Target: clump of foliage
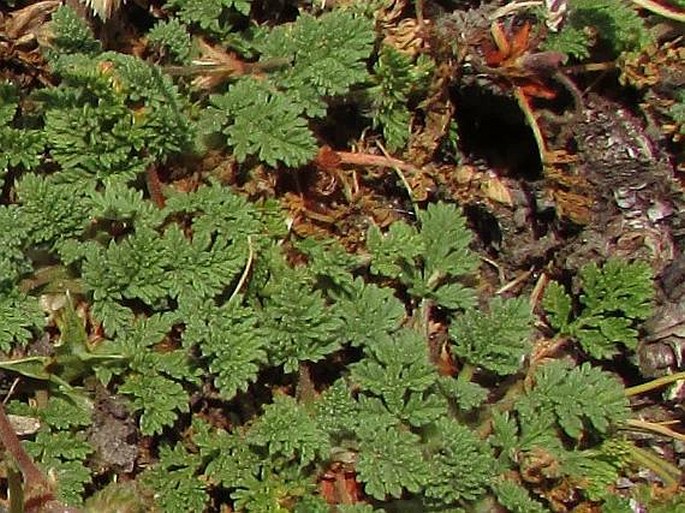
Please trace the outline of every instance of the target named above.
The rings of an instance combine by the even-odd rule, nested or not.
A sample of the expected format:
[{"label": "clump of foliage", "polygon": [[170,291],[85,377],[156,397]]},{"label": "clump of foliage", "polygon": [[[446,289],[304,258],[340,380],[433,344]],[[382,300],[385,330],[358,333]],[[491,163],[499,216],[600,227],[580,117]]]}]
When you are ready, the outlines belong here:
[{"label": "clump of foliage", "polygon": [[[175,158],[202,151],[197,135],[230,150],[243,170],[259,164],[282,168],[306,166],[320,149],[314,127],[325,120],[333,104],[359,98],[359,108],[394,150],[407,145],[411,102],[421,95],[433,64],[428,58],[413,60],[388,46],[378,48],[373,20],[356,9],[334,9],[317,17],[304,12],[288,24],[248,29],[241,42],[260,63],[279,63],[265,75],[234,77],[208,98],[174,84],[161,68],[129,55],[103,51],[84,23],[68,8],[60,8],[54,16],[52,46],[46,53],[56,85],[22,95],[16,86],[0,84],[0,164],[10,200],[1,206],[0,307],[0,369],[32,380],[8,407],[15,413],[40,419],[43,424],[25,446],[55,482],[62,500],[98,512],[106,504],[127,505],[127,511],[211,511],[270,512],[481,511],[503,507],[513,511],[548,511],[554,501],[539,483],[568,487],[585,500],[610,507],[616,499],[607,490],[626,471],[633,446],[618,431],[631,412],[621,383],[593,362],[614,355],[619,342],[634,349],[637,323],[648,317],[651,300],[651,277],[645,264],[611,260],[601,267],[592,263],[580,272],[578,304],[560,284],[550,284],[542,304],[557,335],[575,338],[589,356],[588,361],[531,359],[534,317],[527,297],[488,297],[478,292],[479,257],[463,211],[447,200],[415,207],[416,218],[382,228],[371,223],[359,254],[351,255],[336,241],[293,235],[276,201],[247,199],[217,178],[203,177],[191,186],[152,188],[150,176]],[[172,1],[166,4],[177,16],[152,28],[149,43],[178,64],[187,61],[191,51],[188,28],[234,42],[252,7],[251,1]],[[84,434],[93,424],[96,396],[121,400],[147,450],[122,484],[111,468],[97,468],[101,455]],[[437,355],[430,323],[439,318],[447,328]],[[604,1],[595,11],[613,20],[619,19]],[[578,1],[573,16],[588,16],[592,8]]]},{"label": "clump of foliage", "polygon": [[[119,241],[85,244],[83,253],[72,253],[95,315],[102,319],[110,340],[94,349],[83,339],[80,374],[69,374],[65,363],[55,368],[61,382],[72,382],[89,373],[130,400],[130,410],[138,415],[141,434],[160,435],[190,414],[189,394],[208,378],[225,401],[234,398],[268,368],[281,368],[287,373],[301,373],[301,366],[327,359],[345,344],[361,348],[363,356],[319,396],[300,401],[288,395],[276,395],[263,406],[263,414],[228,431],[195,420],[190,440],[161,445],[158,462],[142,474],[142,483],[154,489],[164,511],[203,510],[211,489],[225,489],[240,511],[283,511],[281,503],[319,505],[317,475],[336,461],[349,461],[366,495],[382,502],[408,497],[423,508],[472,505],[493,494],[507,504],[506,487],[497,477],[522,463],[521,455],[545,450],[568,466],[550,478],[579,474],[578,456],[563,437],[605,439],[628,412],[621,386],[594,367],[554,363],[539,368],[536,384],[507,412],[494,414],[493,435],[486,441],[477,435],[477,424],[449,414],[452,400],[464,411],[489,411],[476,376],[439,376],[421,331],[403,325],[407,314],[392,290],[355,279],[350,272],[364,262],[346,259],[312,240],[302,246],[312,258],[308,265],[290,268],[274,241],[264,234],[264,217],[259,210],[215,183],[191,193],[173,194],[159,214],[129,218],[134,230]],[[463,217],[452,205],[437,204],[419,212],[420,228],[394,226],[388,234],[407,229],[413,251],[401,256],[388,251],[396,243],[378,231],[368,264],[399,279],[403,276],[390,270],[403,268],[418,296],[440,298],[446,280],[475,270]],[[454,351],[464,362],[506,376],[517,372],[527,348],[531,314],[525,300],[493,301],[484,317],[471,299],[446,304],[464,311],[455,318]],[[87,455],[87,443],[79,454],[34,451],[41,462],[60,473]],[[250,245],[257,254],[254,273],[267,276],[242,292],[233,289],[247,262]],[[191,239],[182,234],[173,222],[155,236],[155,222],[180,213],[194,213]],[[108,212],[145,212],[142,199],[123,190]],[[86,473],[61,492],[68,501],[90,478]],[[79,320],[71,313],[71,323],[58,323],[63,335],[84,333],[70,326]],[[135,299],[148,313],[136,316],[122,299]],[[595,460],[597,449],[586,449],[584,470]],[[88,370],[89,355],[110,360]],[[81,392],[68,388],[72,402],[84,399]],[[460,296],[472,297],[473,291],[460,283]],[[174,344],[169,337],[180,328],[182,338]],[[72,339],[71,354],[78,354]]]},{"label": "clump of foliage", "polygon": [[224,135],[226,143],[233,151],[240,162],[251,156],[258,156],[260,160],[274,167],[280,162],[292,168],[308,163],[315,156],[317,149],[314,137],[308,126],[308,119],[324,117],[327,110],[326,100],[347,93],[351,87],[367,79],[365,60],[370,56],[374,38],[373,28],[370,20],[341,11],[335,11],[316,18],[304,14],[290,26],[275,27],[256,46],[260,53],[262,62],[271,61],[284,62],[282,68],[270,73],[266,80],[259,80],[253,77],[245,77],[230,86],[226,93],[211,98],[212,107],[207,110],[205,121],[209,133],[218,132]]}]

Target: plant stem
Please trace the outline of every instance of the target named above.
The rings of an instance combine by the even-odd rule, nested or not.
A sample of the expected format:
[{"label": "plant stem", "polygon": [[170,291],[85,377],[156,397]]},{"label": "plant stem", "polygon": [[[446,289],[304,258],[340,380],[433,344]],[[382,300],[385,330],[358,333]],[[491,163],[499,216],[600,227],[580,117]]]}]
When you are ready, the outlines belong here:
[{"label": "plant stem", "polygon": [[685,371],[683,371],[655,379],[646,383],[625,389],[625,394],[629,397],[650,391],[667,385],[677,381],[685,379]]},{"label": "plant stem", "polygon": [[668,487],[677,486],[681,476],[680,470],[676,467],[648,450],[633,446],[630,449],[630,458],[636,463],[653,471],[664,483]]},{"label": "plant stem", "polygon": [[0,439],[7,450],[13,458],[21,471],[24,477],[27,490],[41,488],[48,490],[50,489],[49,483],[33,462],[22,446],[5,412],[4,407],[0,406]]}]

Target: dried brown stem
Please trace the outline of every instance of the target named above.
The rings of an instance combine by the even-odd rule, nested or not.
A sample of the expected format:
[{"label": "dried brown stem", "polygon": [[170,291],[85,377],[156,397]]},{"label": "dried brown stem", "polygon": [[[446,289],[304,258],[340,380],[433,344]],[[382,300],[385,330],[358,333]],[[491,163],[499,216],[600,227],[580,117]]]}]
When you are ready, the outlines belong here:
[{"label": "dried brown stem", "polygon": [[395,167],[403,171],[409,171],[414,172],[418,171],[416,167],[410,164],[396,158],[376,155],[372,155],[361,153],[356,153],[340,151],[335,151],[341,163],[354,165],[365,166],[388,167]]}]

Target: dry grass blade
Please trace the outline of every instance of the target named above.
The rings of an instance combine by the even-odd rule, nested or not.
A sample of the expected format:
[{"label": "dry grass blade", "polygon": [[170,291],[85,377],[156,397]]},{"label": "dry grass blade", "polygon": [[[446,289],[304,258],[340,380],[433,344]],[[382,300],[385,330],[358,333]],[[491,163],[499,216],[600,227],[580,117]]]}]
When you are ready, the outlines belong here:
[{"label": "dry grass blade", "polygon": [[111,18],[113,14],[120,8],[124,0],[81,0],[87,6],[93,10],[95,14],[99,16],[104,22]]},{"label": "dry grass blade", "polygon": [[647,0],[631,0],[635,5],[670,19],[680,22],[685,22],[685,11],[684,11],[676,6],[663,1]]}]

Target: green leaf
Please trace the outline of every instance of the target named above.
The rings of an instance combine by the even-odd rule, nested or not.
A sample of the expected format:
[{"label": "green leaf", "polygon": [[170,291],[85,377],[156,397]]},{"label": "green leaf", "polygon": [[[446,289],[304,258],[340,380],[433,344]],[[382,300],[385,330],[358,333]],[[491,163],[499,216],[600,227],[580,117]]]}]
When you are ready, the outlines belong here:
[{"label": "green leaf", "polygon": [[486,399],[489,393],[488,389],[481,386],[476,383],[445,376],[440,376],[438,382],[442,393],[449,398],[455,400],[460,410],[467,412],[472,410],[481,406]]},{"label": "green leaf", "polygon": [[4,177],[9,168],[22,168],[25,170],[34,170],[41,164],[44,147],[44,139],[40,131],[36,130],[18,129],[8,127],[0,126],[0,147],[2,147],[2,153],[0,153],[0,177]]},{"label": "green leaf", "polygon": [[418,436],[408,431],[396,427],[370,433],[360,441],[360,449],[357,465],[357,471],[360,479],[364,484],[365,493],[378,500],[385,500],[388,496],[399,498],[405,490],[412,493],[418,493],[429,478],[431,473],[431,466],[424,460]]},{"label": "green leaf", "polygon": [[581,451],[566,451],[562,460],[562,471],[568,475],[582,481],[585,495],[592,500],[597,502],[614,496],[611,489],[621,475],[630,465],[631,453],[635,454],[632,442],[616,438],[607,440],[600,446]]},{"label": "green leaf", "polygon": [[447,283],[434,290],[429,296],[434,298],[437,304],[445,308],[454,310],[461,309],[466,309],[474,307],[476,303],[476,297],[475,290],[458,283]]},{"label": "green leaf", "polygon": [[318,458],[325,459],[330,451],[330,443],[327,435],[307,413],[305,409],[301,406],[290,396],[279,395],[274,397],[274,403],[265,407],[264,413],[249,430],[246,439],[246,443],[266,448],[271,458],[283,458],[287,461],[293,461],[300,466],[305,466]]},{"label": "green leaf", "polygon": [[[202,185],[197,190],[186,193],[169,191],[164,211],[169,215],[178,214],[184,214],[190,218],[192,223],[192,240],[204,247],[212,247],[212,241],[216,239],[237,245],[241,245],[241,251],[247,244],[248,238],[258,239],[267,230],[264,225],[265,217],[265,207],[248,201],[245,197],[238,194],[229,187],[221,185],[216,179],[210,179],[208,185]],[[278,235],[269,231],[268,236],[277,237]]]},{"label": "green leaf", "polygon": [[491,301],[489,314],[473,308],[461,315],[455,316],[450,327],[450,335],[454,343],[453,347],[454,353],[473,365],[479,366],[501,375],[515,374],[521,366],[523,358],[531,348],[529,340],[532,318],[530,307],[526,298],[522,297],[506,300],[498,296]]},{"label": "green leaf", "polygon": [[261,60],[279,59],[289,61],[291,65],[273,73],[270,78],[279,89],[287,91],[288,97],[298,104],[309,117],[322,117],[326,111],[325,98],[347,93],[353,85],[368,80],[368,74],[365,61],[371,54],[375,37],[372,20],[351,14],[343,10],[334,10],[316,18],[308,14],[302,14],[292,25],[280,25],[271,31],[261,46],[262,56]]},{"label": "green leaf", "polygon": [[82,182],[77,189],[70,183],[61,183],[54,177],[47,177],[34,174],[26,174],[16,183],[16,192],[20,206],[21,215],[25,217],[32,227],[30,234],[31,240],[35,245],[45,242],[53,245],[71,237],[77,237],[83,233],[90,218],[92,206],[89,197],[94,183]]},{"label": "green leaf", "polygon": [[165,427],[171,426],[176,420],[180,412],[187,412],[189,408],[189,397],[181,385],[177,382],[159,375],[151,375],[145,376],[134,374],[126,379],[124,383],[119,387],[119,393],[132,396],[132,405],[134,409],[142,411],[140,419],[140,430],[145,435],[152,435],[161,433]]},{"label": "green leaf", "polygon": [[202,29],[216,36],[227,36],[232,28],[230,21],[235,17],[235,13],[239,13],[245,17],[250,13],[251,0],[170,0],[169,6],[179,8],[178,15],[184,23],[197,25]]},{"label": "green leaf", "polygon": [[569,324],[570,317],[572,310],[572,302],[571,297],[567,294],[562,286],[556,282],[550,282],[546,287],[542,302],[542,305],[546,312],[550,323],[555,329],[563,333],[567,332],[567,328]]},{"label": "green leaf", "polygon": [[351,391],[343,379],[339,379],[324,391],[314,404],[314,414],[320,428],[332,435],[348,432],[353,432],[357,427],[359,420],[359,410],[357,402],[352,397]]},{"label": "green leaf", "polygon": [[373,127],[382,127],[387,147],[391,151],[395,151],[405,145],[409,138],[410,132],[409,124],[411,115],[406,105],[408,95],[413,85],[412,64],[410,57],[400,52],[391,46],[383,45],[379,54],[378,60],[374,67],[373,81],[377,84],[367,90],[371,105],[369,114],[373,119]]},{"label": "green leaf", "polygon": [[173,62],[185,64],[189,61],[192,45],[190,35],[183,24],[176,18],[172,18],[167,21],[158,21],[154,27],[149,32],[147,36],[150,44],[155,47],[160,49],[173,58]]},{"label": "green leaf", "polygon": [[80,504],[85,494],[87,486],[92,485],[93,476],[91,470],[80,460],[44,460],[42,465],[57,483],[57,494],[58,498],[68,504]]},{"label": "green leaf", "polygon": [[197,474],[201,461],[198,454],[189,454],[181,444],[177,444],[172,448],[166,445],[160,446],[160,459],[158,463],[147,470],[142,476],[143,482],[155,491],[155,500],[165,513],[185,513],[189,511],[204,511],[208,500],[207,485]]},{"label": "green leaf", "polygon": [[396,222],[391,224],[387,233],[383,234],[377,226],[372,225],[367,234],[367,246],[371,256],[371,273],[378,274],[400,279],[403,283],[411,283],[416,273],[414,268],[416,264],[415,260],[423,251],[422,241],[415,228],[403,222]]},{"label": "green leaf", "polygon": [[419,212],[419,219],[421,223],[420,235],[423,242],[424,251],[423,256],[425,268],[424,273],[428,283],[434,283],[446,276],[458,276],[467,274],[475,271],[479,263],[477,255],[468,248],[472,240],[472,235],[466,226],[466,219],[455,205],[440,202],[429,205],[426,210]]},{"label": "green leaf", "polygon": [[28,259],[25,255],[24,249],[30,237],[31,225],[28,218],[17,205],[0,205],[0,245],[3,249],[0,255],[0,290],[10,287],[23,275],[28,274],[32,268]]},{"label": "green leaf", "polygon": [[454,281],[476,269],[479,261],[477,257],[468,248],[472,237],[465,224],[465,218],[455,206],[443,203],[430,204],[427,209],[418,213],[422,228],[418,231],[404,222],[393,222],[385,235],[375,226],[371,226],[367,234],[367,244],[371,257],[371,272],[398,279],[407,286],[411,295],[420,298],[431,298],[442,306],[455,309],[475,306],[475,292]]},{"label": "green leaf", "polygon": [[192,423],[194,432],[193,441],[198,447],[203,460],[208,462],[203,474],[213,482],[220,483],[227,488],[233,487],[247,476],[258,473],[263,462],[263,455],[256,452],[248,444],[242,435],[235,433],[230,434],[224,430],[212,428],[204,422],[195,418]]},{"label": "green leaf", "polygon": [[93,452],[93,448],[84,440],[82,434],[73,434],[68,431],[56,431],[52,432],[43,428],[38,433],[34,441],[24,442],[25,449],[41,464],[39,465],[57,481],[59,497],[71,504],[79,504],[82,500],[86,484],[90,483],[92,478],[90,469],[84,464],[87,457]]},{"label": "green leaf", "polygon": [[66,429],[72,427],[81,427],[90,425],[92,421],[92,411],[86,408],[84,404],[80,404],[62,397],[51,397],[45,407],[36,410],[36,414],[48,425],[56,429]]},{"label": "green leaf", "polygon": [[431,436],[429,443],[431,447],[430,451],[431,473],[424,492],[426,496],[439,504],[455,504],[463,500],[475,500],[484,493],[496,472],[495,461],[486,443],[481,440],[476,436],[475,432],[451,419],[442,417],[436,424],[436,433]]},{"label": "green leaf", "polygon": [[80,437],[73,434],[67,431],[59,431],[51,432],[48,430],[40,430],[36,436],[35,441],[31,441],[26,444],[27,449],[30,453],[39,457],[42,461],[62,459],[65,460],[84,460],[89,454],[93,452],[93,448]]},{"label": "green leaf", "polygon": [[611,259],[601,268],[593,262],[582,268],[579,275],[582,289],[580,300],[582,308],[575,318],[571,320],[571,299],[559,285],[550,282],[542,305],[548,310],[551,325],[563,334],[573,336],[592,357],[600,359],[610,358],[618,352],[618,345],[621,344],[633,350],[637,347],[637,335],[636,324],[650,316],[654,294],[651,269],[648,264],[641,262],[628,263],[615,259]]},{"label": "green leaf", "polygon": [[372,346],[376,341],[388,336],[391,336],[399,330],[406,314],[404,305],[395,296],[392,289],[379,287],[373,284],[365,284],[361,278],[356,278],[352,285],[352,293],[348,296],[342,295],[334,306],[343,319],[346,327],[343,336],[351,345],[365,347]]},{"label": "green leaf", "polygon": [[184,112],[187,103],[179,94],[169,77],[163,76],[159,69],[134,56],[113,52],[108,52],[92,57],[83,54],[61,55],[54,61],[55,72],[63,79],[57,88],[41,90],[37,97],[46,104],[44,136],[52,158],[64,169],[73,174],[85,174],[100,180],[110,177],[115,179],[128,181],[133,179],[155,160],[164,160],[172,154],[193,149],[195,135],[193,126]]},{"label": "green leaf", "polygon": [[98,54],[101,50],[100,42],[96,40],[91,29],[82,17],[78,15],[74,9],[65,5],[61,5],[53,14],[50,26],[53,36],[51,43],[55,50],[66,53]]},{"label": "green leaf", "polygon": [[33,330],[37,331],[43,328],[45,324],[45,318],[36,298],[27,296],[15,288],[8,288],[2,287],[0,291],[0,350],[9,353],[15,344],[24,346],[33,335]]},{"label": "green leaf", "polygon": [[518,437],[518,426],[514,418],[507,412],[501,412],[494,410],[492,418],[492,433],[488,440],[492,446],[501,449],[501,453],[509,462],[514,461],[516,454],[515,452],[518,447],[519,438]]},{"label": "green leaf", "polygon": [[214,376],[214,384],[226,400],[230,400],[240,391],[246,391],[250,383],[255,381],[261,366],[266,363],[267,357],[265,348],[267,341],[264,337],[260,337],[257,328],[257,313],[251,309],[242,307],[234,303],[229,303],[212,315],[210,320],[200,318],[196,321],[206,326],[205,334],[199,342],[204,355],[210,358],[209,369]]},{"label": "green leaf", "polygon": [[281,474],[265,469],[263,478],[249,475],[244,476],[238,484],[238,489],[231,493],[231,497],[237,510],[258,513],[291,513],[292,509],[283,505],[292,503],[312,493],[313,487],[311,480],[302,477],[296,468],[288,467]]},{"label": "green leaf", "polygon": [[632,50],[636,50],[651,42],[652,38],[644,21],[632,4],[623,4],[620,0],[575,0],[571,5],[567,24],[577,28],[591,26],[596,29],[600,39],[606,41],[617,52]]},{"label": "green leaf", "polygon": [[281,162],[290,167],[301,166],[313,159],[318,148],[305,119],[301,115],[303,109],[284,94],[269,88],[266,84],[253,78],[244,78],[232,85],[227,93],[221,96],[212,96],[211,101],[215,110],[208,113],[217,116],[222,115],[224,119],[222,132],[226,135],[227,144],[232,147],[238,161],[243,162],[249,156],[255,156],[274,168]]},{"label": "green leaf", "polygon": [[434,389],[438,376],[435,368],[429,361],[425,342],[419,334],[412,330],[404,329],[393,338],[385,337],[378,340],[368,349],[369,357],[351,366],[351,379],[364,391],[382,398],[388,412],[415,425],[422,425],[434,420],[444,412],[446,405],[439,397],[423,395]]},{"label": "green leaf", "polygon": [[498,480],[492,484],[492,488],[500,504],[513,513],[546,513],[547,510],[538,502],[532,499],[526,489],[522,486],[510,480]]},{"label": "green leaf", "polygon": [[616,259],[609,259],[601,269],[593,262],[583,267],[580,272],[583,293],[580,299],[581,303],[592,312],[601,311],[623,311],[628,318],[644,319],[651,314],[651,305],[654,293],[651,268],[647,263],[638,261],[629,263]]},{"label": "green leaf", "polygon": [[556,51],[580,59],[587,59],[590,55],[591,39],[582,27],[575,26],[571,24],[565,24],[560,31],[555,33],[550,32],[543,44],[543,48],[548,51]]},{"label": "green leaf", "polygon": [[327,293],[344,297],[344,292],[352,292],[354,279],[351,273],[354,269],[361,266],[361,258],[346,251],[338,241],[330,239],[326,240],[310,238],[296,242],[295,247],[306,255],[307,259],[306,271],[311,274],[316,283],[318,288]]},{"label": "green leaf", "polygon": [[562,361],[553,361],[539,368],[535,376],[535,386],[527,399],[534,408],[531,412],[531,416],[539,415],[535,410],[547,410],[553,412],[561,428],[572,438],[579,439],[584,435],[586,428],[591,427],[601,434],[606,434],[611,427],[626,419],[629,413],[628,402],[622,386],[613,376],[594,367],[587,363],[571,369],[569,364]]},{"label": "green leaf", "polygon": [[286,372],[290,373],[298,369],[301,361],[319,361],[340,347],[342,335],[342,322],[335,309],[326,305],[322,296],[319,292],[311,290],[310,286],[303,282],[301,274],[294,273],[272,283],[276,290],[266,301],[260,314],[260,324],[263,334],[270,341],[266,346],[270,362],[276,365],[283,364]]},{"label": "green leaf", "polygon": [[153,225],[161,223],[159,209],[150,202],[143,199],[143,192],[130,187],[120,181],[108,178],[103,181],[103,188],[96,190],[91,190],[89,197],[92,210],[91,214],[94,218],[113,221],[145,221]]}]

